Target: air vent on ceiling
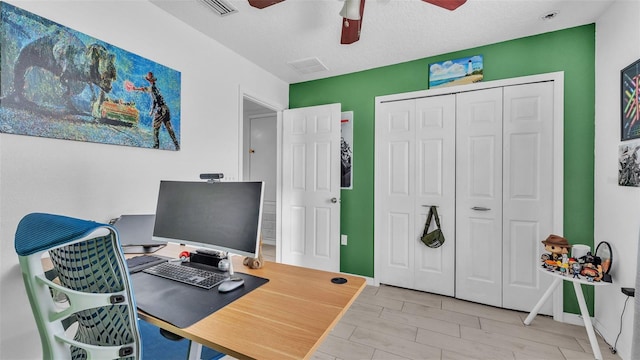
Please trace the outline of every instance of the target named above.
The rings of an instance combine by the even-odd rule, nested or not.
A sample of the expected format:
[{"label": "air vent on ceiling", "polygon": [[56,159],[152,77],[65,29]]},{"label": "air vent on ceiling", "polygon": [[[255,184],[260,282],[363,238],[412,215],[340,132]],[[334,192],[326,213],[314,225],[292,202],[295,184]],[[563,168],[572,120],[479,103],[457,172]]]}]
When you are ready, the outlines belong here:
[{"label": "air vent on ceiling", "polygon": [[235,8],[228,2],[224,0],[201,0],[201,2],[205,4],[209,7],[220,16],[224,16],[232,14],[239,11]]},{"label": "air vent on ceiling", "polygon": [[301,74],[307,74],[324,71],[329,70],[319,59],[314,57],[315,58],[310,58],[289,62],[288,64]]}]

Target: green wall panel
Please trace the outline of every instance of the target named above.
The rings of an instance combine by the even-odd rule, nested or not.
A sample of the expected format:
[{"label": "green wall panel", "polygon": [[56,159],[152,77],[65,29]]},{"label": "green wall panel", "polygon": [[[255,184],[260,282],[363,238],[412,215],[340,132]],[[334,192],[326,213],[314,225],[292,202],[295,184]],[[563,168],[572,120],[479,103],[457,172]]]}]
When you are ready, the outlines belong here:
[{"label": "green wall panel", "polygon": [[[465,50],[340,76],[290,85],[289,107],[294,108],[341,102],[343,111],[354,111],[353,166],[353,190],[341,190],[341,233],[348,235],[348,246],[341,246],[341,271],[370,277],[374,276],[373,194],[374,196],[374,145],[375,97],[379,96],[427,89],[428,79],[428,67],[430,63],[480,54],[484,56],[484,80],[489,81],[559,71],[565,71],[564,152],[564,235],[572,243],[581,243],[593,246],[594,169],[595,93],[595,24],[582,26]],[[572,290],[570,286],[565,286],[565,312],[580,313]],[[587,287],[584,292],[588,299],[593,299],[593,287]],[[344,46],[344,52],[349,51],[349,46]]]}]

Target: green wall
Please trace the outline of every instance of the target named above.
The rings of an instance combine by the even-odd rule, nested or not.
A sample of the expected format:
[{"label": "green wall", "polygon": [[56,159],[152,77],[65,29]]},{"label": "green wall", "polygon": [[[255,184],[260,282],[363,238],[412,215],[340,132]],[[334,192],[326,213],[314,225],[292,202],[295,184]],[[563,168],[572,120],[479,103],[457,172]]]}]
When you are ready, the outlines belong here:
[{"label": "green wall", "polygon": [[[293,108],[332,103],[341,103],[343,111],[354,111],[353,166],[353,190],[341,190],[341,233],[348,235],[348,246],[341,246],[341,271],[370,277],[374,277],[374,234],[373,230],[374,164],[374,109],[376,96],[428,89],[428,64],[445,60],[471,56],[480,54],[484,56],[484,80],[487,81],[560,71],[565,71],[564,152],[564,235],[572,243],[583,243],[593,247],[594,179],[595,25],[582,26],[407,62],[340,76],[290,85],[289,106]],[[565,311],[580,313],[571,287],[569,283],[565,288]],[[593,300],[592,286],[583,289],[591,305]],[[349,47],[345,46],[344,51],[349,51]]]}]

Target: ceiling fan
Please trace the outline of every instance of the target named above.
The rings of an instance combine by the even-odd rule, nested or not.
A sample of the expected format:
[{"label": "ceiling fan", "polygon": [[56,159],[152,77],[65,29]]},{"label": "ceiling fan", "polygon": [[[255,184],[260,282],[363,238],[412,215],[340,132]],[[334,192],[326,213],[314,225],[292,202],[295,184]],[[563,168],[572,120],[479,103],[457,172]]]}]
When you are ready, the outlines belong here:
[{"label": "ceiling fan", "polygon": [[[364,10],[365,0],[345,0],[345,4],[339,14],[343,17],[342,23],[341,44],[351,44],[359,40],[361,29]],[[468,0],[421,0],[423,1],[452,11],[464,4]],[[283,0],[248,0],[249,4],[254,7],[260,9],[282,2]]]}]

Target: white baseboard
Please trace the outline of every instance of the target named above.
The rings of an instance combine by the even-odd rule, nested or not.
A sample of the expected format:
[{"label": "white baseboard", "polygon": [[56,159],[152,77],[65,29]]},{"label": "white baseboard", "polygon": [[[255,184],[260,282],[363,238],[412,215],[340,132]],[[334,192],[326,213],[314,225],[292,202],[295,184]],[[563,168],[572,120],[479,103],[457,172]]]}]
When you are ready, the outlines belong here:
[{"label": "white baseboard", "polygon": [[263,238],[263,244],[274,246],[276,246],[276,242],[275,239],[267,239]]},{"label": "white baseboard", "polygon": [[[584,327],[584,321],[581,315],[579,314],[568,313],[564,312],[563,315],[562,322],[570,324]],[[594,319],[592,316],[591,320],[594,321]]]}]

